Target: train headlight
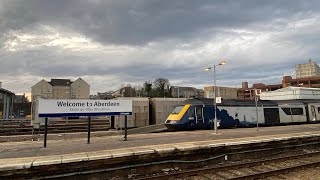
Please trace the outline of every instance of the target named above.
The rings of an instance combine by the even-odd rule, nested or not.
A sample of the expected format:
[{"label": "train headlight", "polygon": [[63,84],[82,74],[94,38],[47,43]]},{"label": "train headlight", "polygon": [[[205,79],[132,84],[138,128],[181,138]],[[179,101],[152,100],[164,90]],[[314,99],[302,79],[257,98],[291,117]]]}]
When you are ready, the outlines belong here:
[{"label": "train headlight", "polygon": [[169,124],[176,124],[178,122],[176,121],[172,120],[168,120],[164,123]]}]

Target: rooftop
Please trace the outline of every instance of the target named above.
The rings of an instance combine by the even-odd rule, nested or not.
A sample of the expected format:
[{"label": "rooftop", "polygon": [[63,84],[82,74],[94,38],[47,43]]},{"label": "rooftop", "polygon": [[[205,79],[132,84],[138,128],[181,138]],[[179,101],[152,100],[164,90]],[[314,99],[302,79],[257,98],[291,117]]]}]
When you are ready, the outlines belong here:
[{"label": "rooftop", "polygon": [[53,86],[70,86],[72,83],[73,82],[69,79],[51,79],[51,82],[48,83],[51,84]]},{"label": "rooftop", "polygon": [[3,94],[11,95],[15,95],[16,94],[8,90],[1,88],[0,89],[0,93]]}]

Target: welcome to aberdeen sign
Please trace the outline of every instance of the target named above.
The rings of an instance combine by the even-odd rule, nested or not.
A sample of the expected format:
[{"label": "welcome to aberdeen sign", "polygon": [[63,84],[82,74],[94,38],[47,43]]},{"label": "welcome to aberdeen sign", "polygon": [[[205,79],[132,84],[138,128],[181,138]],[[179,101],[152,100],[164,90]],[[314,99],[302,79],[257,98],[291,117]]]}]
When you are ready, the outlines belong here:
[{"label": "welcome to aberdeen sign", "polygon": [[39,117],[58,117],[81,116],[91,116],[112,115],[132,115],[132,100],[83,100],[67,99],[69,100],[63,99],[39,99],[38,106],[38,113]]}]

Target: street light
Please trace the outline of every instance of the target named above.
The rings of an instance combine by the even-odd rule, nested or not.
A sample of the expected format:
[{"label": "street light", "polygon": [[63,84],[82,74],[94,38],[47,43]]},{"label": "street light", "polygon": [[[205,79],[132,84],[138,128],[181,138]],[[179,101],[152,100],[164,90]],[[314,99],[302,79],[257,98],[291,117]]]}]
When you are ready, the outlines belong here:
[{"label": "street light", "polygon": [[[258,132],[259,130],[259,123],[258,108],[258,103],[259,99],[258,90],[259,90],[260,93],[259,94],[261,93],[261,90],[254,88],[255,89],[249,89],[250,93],[250,100],[252,100],[252,95],[251,91],[253,90],[254,92],[255,107],[256,115],[256,126]],[[249,90],[244,90],[247,91]],[[244,96],[245,98],[245,95]]]},{"label": "street light", "polygon": [[[256,116],[257,122],[256,127],[258,132],[259,130],[259,123],[258,110],[258,106],[257,108],[258,105],[259,97],[258,97],[261,92],[261,90],[258,89],[253,89],[255,90],[255,98],[256,112]],[[258,91],[258,90],[259,90],[259,94]]]},{"label": "street light", "polygon": [[214,76],[214,129],[216,135],[217,133],[217,112],[216,114],[217,110],[216,97],[216,66],[218,66],[225,65],[226,63],[226,61],[222,61],[218,64],[213,66],[214,67],[208,67],[204,69],[207,71],[212,70],[213,68]]}]

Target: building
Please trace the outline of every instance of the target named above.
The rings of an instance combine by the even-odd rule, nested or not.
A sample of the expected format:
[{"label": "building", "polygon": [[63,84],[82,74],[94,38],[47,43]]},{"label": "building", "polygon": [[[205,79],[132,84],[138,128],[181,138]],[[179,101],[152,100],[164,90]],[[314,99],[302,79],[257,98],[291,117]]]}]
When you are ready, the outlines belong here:
[{"label": "building", "polygon": [[204,93],[202,89],[197,89],[193,87],[187,87],[175,86],[171,86],[170,89],[171,96],[175,98],[179,97],[188,98],[199,98],[204,97]]},{"label": "building", "polygon": [[320,88],[315,88],[295,87],[287,87],[285,88],[279,89],[274,91],[262,92],[260,95],[260,99],[263,100],[284,100],[303,99],[310,99],[315,100],[315,99],[319,100],[320,98]]},{"label": "building", "polygon": [[113,95],[113,91],[108,91],[110,92],[97,92],[97,94],[95,95],[90,95],[90,99],[110,99],[114,98]]},{"label": "building", "polygon": [[113,98],[114,97],[122,97],[121,92],[120,94],[120,89],[115,91],[112,93]]},{"label": "building", "polygon": [[309,63],[301,64],[296,64],[295,66],[296,76],[297,80],[299,78],[311,77],[315,77],[320,76],[320,68],[317,63],[315,63],[312,59],[308,59]]},{"label": "building", "polygon": [[300,87],[320,88],[320,76],[309,77],[299,78],[294,79],[290,76],[284,76],[282,82],[282,86],[283,88],[291,86]]},{"label": "building", "polygon": [[[217,90],[216,96],[225,99],[237,99],[237,94],[238,88],[226,87],[224,87],[216,86],[216,92]],[[204,94],[205,98],[214,98],[214,86],[208,86],[204,87]]]},{"label": "building", "polygon": [[320,76],[307,77],[294,79],[290,76],[284,76],[281,84],[277,84],[267,85],[262,83],[258,83],[254,84],[251,88],[246,87],[248,86],[242,86],[244,87],[238,89],[238,99],[252,99],[256,96],[256,92],[260,92],[273,91],[283,88],[290,87],[296,87],[315,88],[320,88]]},{"label": "building", "polygon": [[45,81],[44,79],[39,82],[33,86],[31,88],[31,93],[32,99],[42,98],[47,99],[88,99],[90,96],[90,85],[82,79],[78,78],[77,80],[73,82],[69,79],[53,79],[52,78],[50,82]]},{"label": "building", "polygon": [[273,91],[283,88],[290,87],[290,86],[297,87],[299,87],[320,88],[320,69],[319,67],[313,60],[309,59],[309,63],[303,64],[298,64],[295,66],[296,72],[296,79],[294,79],[290,76],[284,76],[281,84],[275,84],[267,85],[263,83],[257,83],[253,84],[253,86],[249,88],[248,86],[248,82],[243,82],[242,84],[242,88],[239,88],[237,94],[237,98],[240,99],[249,99],[253,100],[256,95],[262,92]]},{"label": "building", "polygon": [[13,104],[15,96],[15,93],[12,92],[3,88],[2,87],[0,82],[0,101],[1,99],[0,106],[0,119],[8,120],[13,114]]},{"label": "building", "polygon": [[237,99],[249,100],[253,100],[255,97],[256,96],[262,92],[268,91],[272,91],[283,88],[282,87],[282,84],[277,84],[267,85],[263,83],[256,83],[252,85],[253,86],[249,88],[246,81],[242,83],[242,88],[239,88],[237,91]]}]

